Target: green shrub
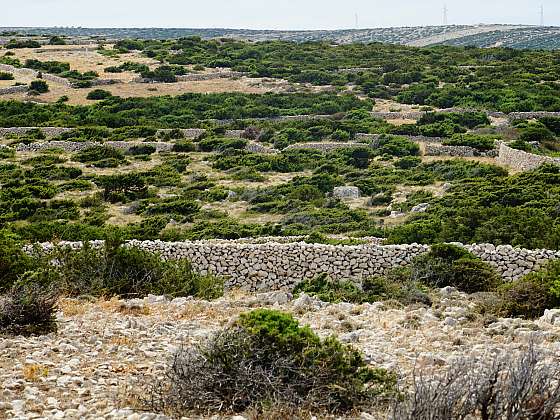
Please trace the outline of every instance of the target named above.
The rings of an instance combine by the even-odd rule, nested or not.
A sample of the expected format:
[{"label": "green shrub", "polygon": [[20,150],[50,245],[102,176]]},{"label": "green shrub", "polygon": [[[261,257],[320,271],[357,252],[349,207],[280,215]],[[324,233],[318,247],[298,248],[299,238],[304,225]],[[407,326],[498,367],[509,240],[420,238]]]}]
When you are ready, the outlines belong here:
[{"label": "green shrub", "polygon": [[86,99],[91,100],[103,100],[112,97],[112,96],[111,92],[104,90],[100,89],[96,89],[91,91],[87,94]]},{"label": "green shrub", "polygon": [[42,277],[39,273],[30,272],[26,274],[26,278],[22,281],[12,286],[4,296],[0,296],[0,333],[6,333],[12,335],[38,335],[47,334],[56,330],[57,328],[55,315],[57,306],[58,296],[52,285],[39,283],[33,281],[33,277]]},{"label": "green shrub", "polygon": [[122,246],[120,241],[113,242],[109,241],[106,246],[99,250],[93,249],[86,243],[85,247],[78,251],[60,248],[50,255],[62,263],[56,267],[50,266],[45,268],[54,272],[53,277],[57,277],[57,284],[61,292],[71,296],[75,296],[87,294],[97,296],[111,296],[115,295],[130,297],[145,296],[149,294],[176,296],[193,296],[203,299],[212,299],[223,295],[223,284],[219,279],[200,276],[193,272],[190,262],[186,260],[168,261],[162,260],[160,255],[141,250],[137,248]]},{"label": "green shrub", "polygon": [[445,139],[442,144],[444,145],[461,146],[467,146],[472,147],[480,151],[486,151],[494,149],[496,136],[487,135],[465,134],[455,134],[449,139]]},{"label": "green shrub", "polygon": [[0,72],[0,80],[14,80],[14,77],[12,73],[2,72]]},{"label": "green shrub", "polygon": [[467,293],[487,291],[494,291],[500,283],[500,278],[494,269],[489,265],[476,257],[463,248],[449,244],[434,244],[428,253],[415,258],[411,265],[411,276],[413,280],[424,284],[430,287],[442,288],[447,286],[451,286]]},{"label": "green shrub", "polygon": [[394,163],[395,167],[402,169],[410,169],[416,167],[422,163],[422,161],[420,157],[412,156],[407,156],[400,159],[399,159]]},{"label": "green shrub", "polygon": [[382,155],[386,154],[388,155],[401,157],[406,156],[417,156],[420,154],[420,150],[419,146],[415,143],[411,141],[404,138],[396,137],[384,137],[379,140],[379,146],[377,150],[378,154]]},{"label": "green shrub", "polygon": [[129,148],[126,154],[135,156],[142,155],[150,155],[156,152],[156,147],[152,145],[145,145],[139,144],[141,145],[136,145]]},{"label": "green shrub", "polygon": [[103,198],[107,201],[119,201],[123,197],[128,200],[133,200],[145,197],[148,191],[145,179],[139,173],[128,173],[120,175],[122,174],[104,176],[98,177],[97,182],[103,190]]},{"label": "green shrub", "polygon": [[224,151],[230,149],[242,149],[246,147],[247,141],[246,139],[218,138],[207,138],[201,140],[198,144],[200,150],[205,152],[216,151]]},{"label": "green shrub", "polygon": [[232,174],[232,179],[237,180],[244,180],[254,182],[262,182],[267,179],[259,172],[253,168],[241,167]]},{"label": "green shrub", "polygon": [[190,152],[195,151],[195,146],[192,141],[188,140],[180,140],[175,142],[172,149],[173,152]]},{"label": "green shrub", "polygon": [[334,336],[321,340],[309,327],[301,327],[296,320],[289,315],[273,310],[260,309],[241,315],[237,321],[216,334],[198,347],[183,349],[176,353],[168,375],[169,382],[158,384],[153,396],[159,394],[160,398],[150,399],[151,410],[170,412],[179,417],[192,414],[239,413],[251,409],[259,412],[271,406],[278,405],[318,412],[344,413],[371,407],[383,398],[393,394],[395,386],[395,376],[387,371],[368,367],[358,351],[342,344]]},{"label": "green shrub", "polygon": [[532,319],[542,316],[545,310],[560,307],[560,261],[552,261],[540,270],[529,274],[517,280],[504,284],[499,290],[500,298],[500,304],[498,308],[498,313],[503,316],[510,317],[520,317]]},{"label": "green shrub", "polygon": [[98,167],[115,167],[125,162],[124,153],[120,150],[115,148],[102,145],[103,146],[95,146],[89,147],[75,154],[72,158],[72,160],[84,163],[88,163]]},{"label": "green shrub", "polygon": [[40,93],[45,93],[49,91],[49,87],[46,81],[42,80],[35,80],[31,82],[29,86],[31,91],[34,91]]},{"label": "green shrub", "polygon": [[407,270],[396,269],[384,276],[377,276],[365,279],[360,283],[342,280],[333,280],[327,274],[322,274],[312,279],[307,279],[296,285],[293,291],[295,295],[305,293],[322,301],[331,303],[348,302],[358,304],[367,302],[371,303],[380,301],[393,300],[405,305],[416,303],[431,305],[431,299],[428,295],[426,288],[410,279],[410,274]]},{"label": "green shrub", "polygon": [[0,293],[4,292],[11,288],[18,278],[33,267],[33,259],[23,252],[22,249],[23,244],[12,235],[3,230],[0,230]]},{"label": "green shrub", "polygon": [[311,279],[307,279],[297,284],[293,290],[294,295],[305,293],[315,297],[322,301],[334,303],[344,302],[363,303],[365,296],[356,284],[350,281],[339,281],[333,280],[326,274],[321,274]]}]

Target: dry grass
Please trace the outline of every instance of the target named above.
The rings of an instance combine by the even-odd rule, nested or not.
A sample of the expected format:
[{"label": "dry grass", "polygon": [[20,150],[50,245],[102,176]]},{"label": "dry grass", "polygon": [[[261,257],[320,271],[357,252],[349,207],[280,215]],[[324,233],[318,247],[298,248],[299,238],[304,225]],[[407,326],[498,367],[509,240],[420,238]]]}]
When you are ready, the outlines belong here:
[{"label": "dry grass", "polygon": [[59,302],[59,308],[63,313],[65,317],[83,316],[89,309],[89,305],[82,300],[70,299],[61,299]]},{"label": "dry grass", "polygon": [[36,382],[43,378],[48,376],[49,372],[48,368],[38,364],[24,364],[22,371],[23,377],[26,381],[31,382]]}]

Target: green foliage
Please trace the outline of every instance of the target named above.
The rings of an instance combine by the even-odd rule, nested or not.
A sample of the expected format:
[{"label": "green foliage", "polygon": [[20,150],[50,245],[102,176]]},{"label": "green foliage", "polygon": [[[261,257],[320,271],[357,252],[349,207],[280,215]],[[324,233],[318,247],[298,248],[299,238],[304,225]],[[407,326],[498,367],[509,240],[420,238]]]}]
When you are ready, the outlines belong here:
[{"label": "green foliage", "polygon": [[73,296],[83,295],[141,297],[150,294],[175,296],[192,296],[203,299],[215,299],[223,294],[223,285],[219,279],[205,278],[194,273],[190,264],[187,260],[170,261],[163,261],[158,254],[145,251],[132,247],[121,246],[120,242],[110,240],[101,250],[93,249],[87,244],[79,252],[63,248],[58,248],[52,256],[62,263],[56,266],[49,265],[44,270],[50,270],[50,274],[60,291],[66,295]]},{"label": "green foliage", "polygon": [[467,134],[454,134],[450,139],[446,139],[442,144],[444,145],[461,146],[467,146],[472,147],[480,151],[485,151],[494,149],[495,145],[496,136],[487,135]]},{"label": "green foliage", "polygon": [[133,200],[146,197],[147,192],[147,186],[144,178],[137,173],[129,173],[125,174],[121,174],[98,177],[97,181],[103,189],[103,198],[108,201]]},{"label": "green foliage", "polygon": [[100,146],[92,146],[78,152],[72,157],[72,160],[84,163],[87,163],[97,167],[115,167],[125,162],[124,154],[122,151],[112,147],[102,145]]},{"label": "green foliage", "polygon": [[411,141],[404,138],[394,137],[384,137],[379,140],[379,146],[377,152],[381,155],[387,154],[388,155],[400,157],[407,156],[416,156],[420,154],[420,150],[418,145]]},{"label": "green foliage", "polygon": [[60,74],[70,70],[70,64],[64,62],[52,61],[42,62],[36,59],[27,59],[25,62],[24,67],[34,69],[38,71],[43,72],[55,74]]},{"label": "green foliage", "polygon": [[493,291],[500,283],[499,276],[491,266],[476,257],[463,248],[449,244],[433,244],[429,252],[414,259],[411,265],[411,278],[415,281],[422,283],[430,287],[435,287],[439,288],[449,286],[455,287],[461,291],[469,293],[488,291]]},{"label": "green foliage", "polygon": [[31,257],[30,257],[22,251],[23,244],[15,237],[0,229],[0,293],[3,293],[10,289],[20,276],[21,276],[27,271],[31,269],[33,261]]},{"label": "green foliage", "polygon": [[14,80],[14,77],[12,73],[4,72],[0,72],[0,80]]},{"label": "green foliage", "polygon": [[87,94],[86,99],[91,100],[103,100],[112,97],[112,96],[111,92],[104,90],[100,89],[96,89],[91,91]]},{"label": "green foliage", "polygon": [[11,39],[6,45],[5,43],[5,48],[10,49],[32,48],[40,48],[41,46],[42,45],[38,42],[34,40],[28,39],[30,40],[19,40]]},{"label": "green foliage", "polygon": [[322,301],[331,303],[348,302],[358,304],[392,300],[406,305],[414,303],[420,303],[431,305],[431,298],[427,295],[425,287],[410,279],[410,274],[406,271],[395,269],[386,276],[379,276],[365,279],[360,283],[349,281],[331,279],[328,275],[322,274],[312,279],[307,279],[297,284],[293,291],[295,295],[303,293],[313,296]]},{"label": "green foliage", "polygon": [[46,81],[42,80],[35,80],[31,82],[29,86],[31,90],[40,93],[45,93],[49,91],[49,87]]},{"label": "green foliage", "polygon": [[234,324],[219,332],[197,348],[180,350],[175,356],[173,365],[168,373],[170,379],[162,398],[151,401],[152,409],[171,412],[178,416],[191,414],[238,413],[252,408],[259,411],[271,405],[280,405],[321,412],[343,413],[369,407],[382,398],[392,394],[395,388],[395,376],[387,371],[368,367],[359,351],[341,344],[334,336],[323,340],[307,327],[301,327],[296,320],[289,315],[273,310],[260,309],[241,315]]},{"label": "green foliage", "polygon": [[206,138],[201,140],[198,144],[198,148],[202,151],[207,152],[214,151],[218,151],[223,152],[228,150],[237,149],[237,150],[242,149],[247,145],[247,140],[243,139],[219,138]]},{"label": "green foliage", "polygon": [[500,301],[497,309],[499,315],[507,317],[520,317],[532,319],[541,317],[546,309],[560,308],[560,261],[551,261],[544,267],[538,271],[529,274],[517,280],[505,284],[499,289]]}]

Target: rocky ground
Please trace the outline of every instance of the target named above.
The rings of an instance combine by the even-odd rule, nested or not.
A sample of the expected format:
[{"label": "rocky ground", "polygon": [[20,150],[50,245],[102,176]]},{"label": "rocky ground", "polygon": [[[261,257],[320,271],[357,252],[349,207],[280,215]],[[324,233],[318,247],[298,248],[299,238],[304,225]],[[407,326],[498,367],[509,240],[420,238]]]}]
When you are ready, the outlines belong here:
[{"label": "rocky ground", "polygon": [[156,419],[164,416],[138,411],[138,384],[146,384],[163,374],[173,352],[180,346],[198,342],[225,325],[239,313],[257,307],[272,307],[295,314],[302,323],[309,324],[321,337],[336,333],[342,340],[361,348],[370,364],[396,370],[403,382],[409,380],[413,369],[420,367],[442,368],[456,358],[470,355],[488,357],[503,350],[514,351],[533,339],[539,347],[560,353],[560,312],[549,312],[547,316],[533,322],[508,319],[485,319],[474,311],[473,299],[450,288],[441,290],[432,308],[420,307],[403,308],[389,302],[358,305],[346,304],[327,304],[304,295],[295,300],[287,292],[275,292],[256,295],[231,294],[219,300],[211,302],[180,298],[170,301],[162,297],[150,296],[142,300],[61,300],[58,332],[42,337],[0,337],[0,418],[31,419],[41,418],[58,419],[92,418],[117,419]]}]

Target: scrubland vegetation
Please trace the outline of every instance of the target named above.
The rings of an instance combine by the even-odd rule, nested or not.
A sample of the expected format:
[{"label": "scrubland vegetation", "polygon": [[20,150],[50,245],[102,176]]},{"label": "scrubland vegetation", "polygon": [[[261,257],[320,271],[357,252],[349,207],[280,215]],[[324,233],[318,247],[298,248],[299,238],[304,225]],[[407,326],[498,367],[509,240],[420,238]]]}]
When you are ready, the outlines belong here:
[{"label": "scrubland vegetation", "polygon": [[[246,94],[240,92],[123,98],[104,88],[89,90],[85,106],[14,100],[0,101],[0,127],[38,127],[0,138],[0,316],[0,335],[53,337],[61,323],[56,314],[66,299],[119,299],[140,303],[152,295],[219,302],[227,292],[227,280],[215,273],[200,275],[188,260],[173,260],[126,245],[126,239],[174,241],[298,236],[304,242],[343,246],[368,243],[372,236],[387,244],[431,244],[429,251],[376,277],[331,279],[327,274],[304,278],[290,291],[296,299],[313,299],[321,305],[349,305],[357,312],[381,303],[384,308],[437,310],[446,293],[457,293],[471,305],[465,318],[482,329],[502,318],[540,319],[545,310],[560,308],[560,262],[552,261],[512,281],[505,281],[494,267],[452,242],[489,244],[555,250],[560,247],[560,166],[551,163],[520,173],[499,165],[492,155],[500,141],[540,156],[556,157],[560,151],[560,118],[551,116],[501,123],[485,111],[560,111],[558,52],[444,47],[414,48],[376,44],[331,45],[325,42],[248,42],[190,37],[173,40],[124,40],[98,52],[116,59],[130,52],[157,60],[156,66],[123,60],[105,69],[106,74],[132,72],[154,83],[174,83],[178,76],[224,67],[253,77],[283,79],[309,88],[288,93]],[[272,418],[338,415],[350,416],[374,409],[396,419],[484,418],[557,418],[559,406],[557,369],[536,349],[490,361],[465,359],[434,373],[420,370],[409,383],[401,384],[398,370],[382,369],[355,348],[334,337],[321,337],[291,315],[278,310],[256,309],[221,324],[218,332],[176,352],[165,378],[149,378],[147,392],[137,396],[141,408],[174,416],[247,414]],[[87,88],[99,75],[94,72],[73,70],[68,62],[30,59],[22,62],[7,52],[0,62],[57,75]],[[426,111],[421,117],[393,121],[372,116],[375,104],[389,99],[397,111]],[[470,157],[425,156],[430,143],[472,148]],[[54,85],[39,78],[28,86],[39,97]],[[359,196],[337,197],[335,187],[358,187]],[[38,147],[47,141],[69,142],[77,147],[67,149]],[[6,49],[40,48],[31,41],[8,42]],[[71,128],[49,139],[43,130],[50,126]],[[57,245],[61,240],[84,241],[80,250]],[[37,242],[53,242],[52,253],[31,245]],[[341,148],[304,148],[312,143],[333,144]],[[187,137],[186,128],[202,128],[206,131]],[[1,72],[0,80],[12,80],[13,74]],[[116,148],[114,142],[130,142],[130,147]],[[51,45],[63,45],[66,39],[52,39]],[[101,247],[87,241],[106,240]]]}]

